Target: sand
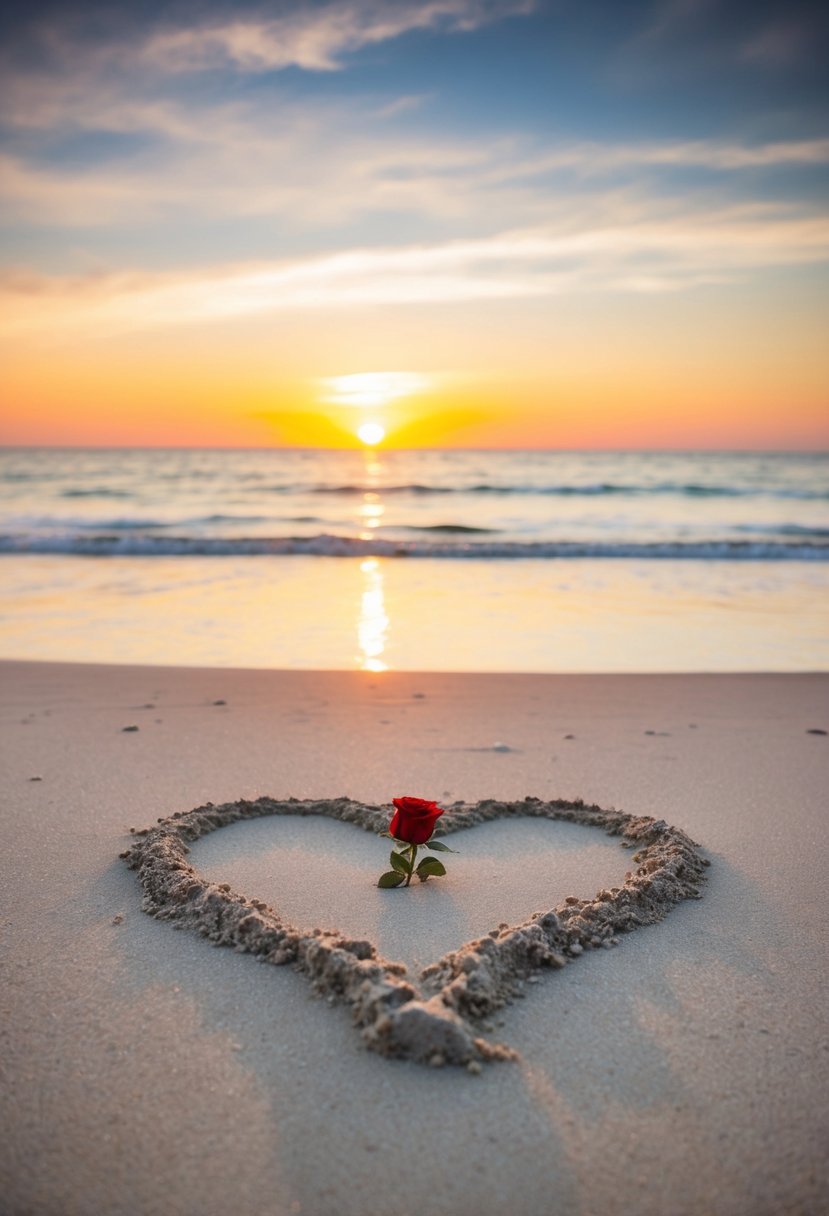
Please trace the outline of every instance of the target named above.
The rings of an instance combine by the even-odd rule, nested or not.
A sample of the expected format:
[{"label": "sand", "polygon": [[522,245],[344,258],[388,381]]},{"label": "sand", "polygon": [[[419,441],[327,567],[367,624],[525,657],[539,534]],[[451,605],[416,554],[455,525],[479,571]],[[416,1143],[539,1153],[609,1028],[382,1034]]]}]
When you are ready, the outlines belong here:
[{"label": "sand", "polygon": [[[828,736],[809,733],[829,728],[829,676],[501,676],[251,672],[6,663],[1,666],[3,731],[2,1050],[0,1193],[9,1216],[132,1213],[412,1214],[821,1213],[829,1206],[825,992]],[[259,966],[250,953],[221,948],[142,913],[140,882],[118,856],[141,840],[128,832],[199,806],[259,799],[348,799],[376,808],[402,792],[452,803],[565,799],[665,822],[700,843],[711,864],[701,899],[682,899],[665,919],[623,935],[612,949],[556,950],[576,964],[528,967],[505,1007],[460,1013],[488,1041],[507,1044],[514,1058],[474,1070],[431,1067],[367,1050],[347,1007],[317,994],[294,966]],[[186,860],[210,885],[226,884],[305,931],[336,929],[412,969],[447,956],[499,925],[537,925],[533,912],[555,909],[560,922],[567,901],[624,888],[634,853],[589,826],[508,816],[452,835],[447,877],[401,892],[376,891],[388,844],[341,821],[278,815],[234,824],[193,843]]]}]

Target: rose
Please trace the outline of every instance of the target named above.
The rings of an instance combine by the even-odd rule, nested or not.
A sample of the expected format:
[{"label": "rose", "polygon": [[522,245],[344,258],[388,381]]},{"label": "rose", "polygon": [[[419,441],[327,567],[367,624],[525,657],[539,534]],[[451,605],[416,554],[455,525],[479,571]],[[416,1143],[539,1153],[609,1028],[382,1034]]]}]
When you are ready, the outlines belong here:
[{"label": "rose", "polygon": [[436,821],[444,812],[435,802],[413,797],[393,798],[393,804],[396,809],[389,828],[390,835],[396,839],[414,845],[425,844],[432,834]]},{"label": "rose", "polygon": [[378,881],[378,886],[388,888],[404,885],[409,886],[414,875],[424,882],[430,877],[446,875],[445,867],[437,858],[426,857],[415,867],[418,848],[422,845],[435,852],[453,852],[444,843],[430,840],[436,821],[445,812],[435,802],[413,797],[393,798],[395,812],[390,823],[388,832],[384,833],[404,847],[392,849],[390,857],[392,869],[383,874]]}]

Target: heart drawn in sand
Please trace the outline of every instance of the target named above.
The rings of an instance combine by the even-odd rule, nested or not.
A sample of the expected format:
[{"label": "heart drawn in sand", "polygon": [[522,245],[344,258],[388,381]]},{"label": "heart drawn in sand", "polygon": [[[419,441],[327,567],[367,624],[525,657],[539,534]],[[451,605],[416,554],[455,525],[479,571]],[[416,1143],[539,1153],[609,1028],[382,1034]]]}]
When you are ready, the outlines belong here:
[{"label": "heart drawn in sand", "polygon": [[317,928],[305,933],[285,923],[272,907],[202,878],[187,861],[188,843],[234,822],[270,815],[327,816],[379,833],[387,829],[391,810],[348,800],[275,800],[267,797],[215,806],[211,804],[158,821],[157,826],[137,833],[138,841],[121,855],[137,873],[144,889],[143,909],[154,916],[194,929],[216,943],[230,945],[275,965],[290,963],[308,975],[316,991],[351,1006],[355,1023],[368,1047],[384,1054],[432,1064],[464,1064],[476,1072],[483,1061],[515,1058],[508,1046],[491,1042],[481,1034],[481,1022],[508,1003],[522,982],[546,968],[561,968],[585,950],[617,943],[617,934],[660,921],[675,904],[686,898],[698,898],[708,863],[685,832],[650,817],[637,817],[577,801],[484,801],[452,808],[440,819],[436,838],[498,818],[537,817],[597,826],[635,849],[636,870],[628,874],[622,886],[600,891],[592,900],[570,899],[517,925],[502,927],[465,944],[424,968],[415,983],[404,964],[381,958],[372,943]]}]

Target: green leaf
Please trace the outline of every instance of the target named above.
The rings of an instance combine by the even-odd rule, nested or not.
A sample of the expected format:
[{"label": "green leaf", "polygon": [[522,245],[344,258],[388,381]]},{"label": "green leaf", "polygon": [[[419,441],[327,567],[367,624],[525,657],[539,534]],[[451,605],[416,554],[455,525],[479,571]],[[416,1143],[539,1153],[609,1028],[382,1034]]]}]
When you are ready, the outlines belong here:
[{"label": "green leaf", "polygon": [[403,855],[393,850],[390,855],[390,859],[393,870],[401,874],[405,877],[409,872],[409,866]]},{"label": "green leaf", "polygon": [[431,876],[441,876],[446,874],[446,870],[442,862],[434,858],[429,857],[422,860],[418,865],[415,872],[422,881]]},{"label": "green leaf", "polygon": [[391,888],[399,886],[404,880],[404,876],[396,871],[392,870],[382,874],[377,884],[380,888]]},{"label": "green leaf", "polygon": [[431,850],[439,852],[447,852],[456,853],[457,851],[450,848],[440,841],[430,841],[426,843],[426,847]]}]

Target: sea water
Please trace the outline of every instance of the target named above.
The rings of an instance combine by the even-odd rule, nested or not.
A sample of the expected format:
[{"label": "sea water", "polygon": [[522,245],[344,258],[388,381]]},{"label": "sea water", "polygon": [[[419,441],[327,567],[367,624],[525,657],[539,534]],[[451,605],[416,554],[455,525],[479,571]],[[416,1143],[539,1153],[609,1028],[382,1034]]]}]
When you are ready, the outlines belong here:
[{"label": "sea water", "polygon": [[553,671],[823,670],[829,668],[829,454],[450,451],[174,450],[27,449],[0,451],[0,657],[315,668]]}]

